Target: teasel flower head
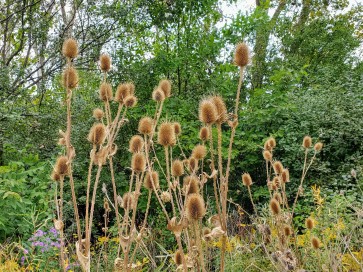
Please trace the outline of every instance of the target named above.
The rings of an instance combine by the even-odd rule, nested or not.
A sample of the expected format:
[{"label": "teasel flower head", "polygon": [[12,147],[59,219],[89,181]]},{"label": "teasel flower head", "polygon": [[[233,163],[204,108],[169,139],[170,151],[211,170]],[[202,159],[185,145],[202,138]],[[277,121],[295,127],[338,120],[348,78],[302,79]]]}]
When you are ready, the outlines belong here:
[{"label": "teasel flower head", "polygon": [[203,145],[196,145],[193,150],[192,153],[192,157],[193,157],[198,160],[204,159],[207,153],[207,150],[205,146]]},{"label": "teasel flower head", "polygon": [[101,123],[95,123],[90,130],[88,137],[88,141],[95,145],[102,145],[104,142],[106,138],[106,127]]},{"label": "teasel flower head", "polygon": [[182,131],[181,126],[179,122],[175,122],[173,123],[174,125],[174,130],[176,137],[180,136],[180,135]]},{"label": "teasel flower head", "polygon": [[99,94],[100,99],[105,102],[107,101],[111,101],[113,97],[112,91],[112,87],[109,83],[103,82],[100,87]]},{"label": "teasel flower head", "polygon": [[182,176],[184,173],[184,169],[183,162],[179,160],[174,160],[172,163],[171,172],[172,176],[177,177]]},{"label": "teasel flower head", "polygon": [[246,43],[238,43],[236,47],[234,58],[234,61],[236,65],[240,67],[244,67],[248,65],[250,59],[249,54],[249,49]]},{"label": "teasel flower head", "polygon": [[270,146],[269,140],[266,140],[264,144],[264,150],[267,151],[272,151],[273,148]]},{"label": "teasel flower head", "polygon": [[61,175],[54,170],[53,169],[51,176],[51,178],[52,180],[57,182],[61,180]]},{"label": "teasel flower head", "polygon": [[164,122],[159,126],[158,137],[158,143],[164,147],[171,146],[175,145],[176,141],[175,132],[173,124],[168,122]]},{"label": "teasel flower head", "polygon": [[104,113],[102,109],[96,108],[95,110],[94,108],[93,115],[93,116],[95,119],[100,121],[103,117],[104,115]]},{"label": "teasel flower head", "polygon": [[189,194],[187,198],[185,206],[185,210],[186,216],[189,221],[195,221],[200,219],[203,218],[206,212],[204,200],[200,194]]},{"label": "teasel flower head", "polygon": [[305,224],[306,228],[310,230],[312,230],[315,226],[314,220],[310,217],[306,219]]},{"label": "teasel flower head", "polygon": [[115,95],[114,99],[115,101],[120,103],[124,103],[125,99],[130,95],[131,95],[130,87],[128,83],[122,83],[118,85]]},{"label": "teasel flower head", "polygon": [[274,198],[277,202],[278,201],[279,204],[283,204],[281,203],[283,202],[281,194],[277,192],[276,191],[273,195],[273,200]]},{"label": "teasel flower head", "polygon": [[146,159],[144,154],[142,153],[134,153],[132,157],[131,166],[132,169],[137,173],[144,172],[146,167]]},{"label": "teasel flower head", "polygon": [[145,188],[149,190],[153,190],[153,184],[155,188],[155,189],[159,189],[159,177],[158,172],[154,171],[150,172],[152,173],[148,172],[146,174],[144,180],[144,184]]},{"label": "teasel flower head", "polygon": [[266,150],[263,151],[263,156],[266,161],[271,161],[272,159],[272,153],[270,151]]},{"label": "teasel flower head", "polygon": [[156,88],[152,93],[152,99],[157,102],[161,102],[165,100],[166,96],[165,98],[165,93],[163,92],[161,88]]},{"label": "teasel flower head", "polygon": [[283,230],[285,236],[288,237],[292,235],[292,230],[290,226],[288,225],[284,225]]},{"label": "teasel flower head", "polygon": [[133,205],[134,199],[134,195],[131,191],[131,194],[130,192],[126,192],[126,194],[125,192],[122,198],[122,208],[126,210],[127,209],[131,210],[131,209]]},{"label": "teasel flower head", "polygon": [[171,196],[169,192],[165,191],[163,191],[160,196],[161,200],[165,203],[167,203],[171,201]]},{"label": "teasel flower head", "polygon": [[244,186],[249,187],[252,185],[252,179],[249,173],[244,173],[242,176],[242,181]]},{"label": "teasel flower head", "polygon": [[77,87],[79,80],[78,74],[76,70],[72,67],[68,67],[64,70],[62,79],[63,85],[64,87],[68,89],[73,89]]},{"label": "teasel flower head", "polygon": [[132,153],[137,153],[143,151],[144,145],[144,141],[142,137],[138,135],[134,135],[130,140],[129,145],[129,151]]},{"label": "teasel flower head", "polygon": [[313,248],[315,249],[319,249],[321,245],[320,240],[316,237],[312,237],[311,242]]},{"label": "teasel flower head", "polygon": [[133,95],[131,95],[127,96],[124,100],[124,105],[128,108],[132,108],[136,106],[137,102],[137,97]]},{"label": "teasel flower head", "polygon": [[64,177],[65,176],[69,175],[69,170],[70,172],[69,166],[69,162],[67,157],[65,156],[60,156],[59,158],[58,156],[56,163],[54,167],[54,171],[59,175]]},{"label": "teasel flower head", "polygon": [[282,163],[279,161],[275,161],[273,164],[273,168],[275,173],[277,174],[281,174],[284,168],[283,167]]},{"label": "teasel flower head", "polygon": [[290,182],[290,176],[289,171],[286,167],[285,170],[284,168],[281,174],[281,178],[283,183],[284,182],[285,183]]},{"label": "teasel flower head", "polygon": [[100,69],[104,72],[108,72],[111,68],[111,58],[106,54],[102,54],[100,57]]},{"label": "teasel flower head", "polygon": [[314,146],[314,150],[317,152],[321,151],[323,146],[324,145],[320,142],[317,142]]},{"label": "teasel flower head", "polygon": [[69,38],[70,39],[66,39],[63,44],[62,51],[63,55],[68,58],[72,59],[77,57],[78,53],[78,45],[75,39]]},{"label": "teasel flower head", "polygon": [[276,142],[275,138],[271,137],[268,139],[268,143],[269,145],[272,149],[276,147]]},{"label": "teasel flower head", "polygon": [[273,198],[270,202],[270,209],[273,215],[277,215],[279,214],[281,210],[279,202],[275,199]]},{"label": "teasel flower head", "polygon": [[153,127],[154,122],[152,118],[148,117],[144,117],[140,119],[138,127],[138,130],[141,134],[146,135],[150,135],[152,133]]},{"label": "teasel flower head", "polygon": [[217,118],[216,122],[219,123],[224,123],[227,119],[227,109],[225,103],[222,98],[221,96],[217,95],[216,96],[212,96],[211,99],[212,103],[214,104],[217,111]]},{"label": "teasel flower head", "polygon": [[306,148],[310,148],[312,145],[312,140],[310,136],[305,136],[303,140],[303,147]]},{"label": "teasel flower head", "polygon": [[165,96],[165,98],[169,98],[171,95],[171,82],[169,80],[165,79],[164,79],[159,82],[159,88],[161,89]]},{"label": "teasel flower head", "polygon": [[198,193],[199,195],[199,189],[200,191],[199,184],[199,180],[197,176],[195,175],[189,175],[191,176],[186,176],[183,181],[183,188],[185,195],[188,195]]},{"label": "teasel flower head", "polygon": [[199,119],[202,123],[210,125],[215,123],[217,121],[218,117],[218,113],[215,105],[209,99],[205,99],[201,101],[199,105]]},{"label": "teasel flower head", "polygon": [[180,250],[177,250],[174,255],[174,261],[177,266],[180,266],[182,263],[182,256]]},{"label": "teasel flower head", "polygon": [[188,161],[189,169],[192,172],[196,172],[198,169],[198,164],[199,164],[197,159],[193,157],[190,157]]},{"label": "teasel flower head", "polygon": [[202,127],[200,130],[199,134],[199,138],[204,142],[208,140],[209,140],[209,131],[207,127]]}]

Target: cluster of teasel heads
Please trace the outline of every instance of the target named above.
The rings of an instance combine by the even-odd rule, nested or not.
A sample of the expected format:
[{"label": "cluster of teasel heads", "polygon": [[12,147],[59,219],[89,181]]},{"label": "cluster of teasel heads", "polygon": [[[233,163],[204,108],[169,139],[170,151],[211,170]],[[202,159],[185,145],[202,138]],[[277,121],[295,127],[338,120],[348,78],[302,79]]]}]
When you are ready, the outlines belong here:
[{"label": "cluster of teasel heads", "polygon": [[[64,41],[63,54],[68,61],[63,74],[63,82],[67,96],[67,128],[65,132],[61,131],[59,143],[65,147],[65,155],[58,157],[52,175],[59,185],[59,197],[56,197],[57,215],[55,225],[61,234],[61,262],[65,271],[65,262],[63,230],[63,184],[65,177],[69,177],[78,238],[76,245],[77,256],[84,271],[90,271],[90,243],[96,195],[102,169],[107,165],[110,170],[113,194],[113,201],[108,197],[106,187],[102,190],[107,196],[104,206],[107,217],[110,211],[109,201],[115,212],[118,232],[119,246],[114,265],[116,271],[129,271],[138,267],[133,263],[141,249],[155,266],[155,263],[147,249],[144,239],[148,236],[148,226],[147,222],[152,194],[154,194],[166,218],[167,228],[174,234],[178,247],[174,255],[174,260],[179,270],[187,271],[191,268],[201,271],[206,271],[208,267],[205,260],[209,255],[205,246],[212,240],[221,239],[220,271],[224,271],[227,240],[227,199],[233,141],[238,123],[238,114],[240,94],[245,67],[249,64],[249,53],[248,48],[245,43],[237,44],[234,61],[241,71],[236,95],[234,112],[229,113],[221,96],[213,95],[204,98],[199,104],[199,119],[202,124],[199,134],[200,143],[193,148],[190,158],[186,156],[179,141],[182,130],[180,123],[167,121],[159,123],[164,103],[171,95],[171,84],[169,80],[161,80],[151,95],[156,104],[155,114],[141,118],[138,125],[138,135],[134,135],[129,142],[129,150],[132,154],[131,163],[131,173],[128,190],[122,194],[117,193],[113,162],[113,157],[117,151],[116,138],[126,119],[127,110],[136,105],[135,88],[132,83],[120,83],[114,95],[111,84],[107,82],[107,74],[111,68],[111,58],[105,54],[100,56],[100,68],[103,73],[103,78],[99,90],[99,96],[103,104],[103,109],[95,109],[93,115],[96,120],[89,133],[88,140],[92,145],[87,181],[86,207],[84,229],[81,228],[72,173],[72,162],[75,156],[75,152],[70,140],[71,130],[71,106],[72,90],[78,85],[78,76],[72,61],[77,55],[78,49],[76,41],[72,39]],[[267,183],[271,197],[270,206],[273,217],[273,226],[279,229],[279,247],[276,252],[289,260],[295,260],[293,254],[288,254],[287,238],[293,234],[292,219],[297,200],[302,191],[303,180],[316,155],[323,148],[321,143],[315,144],[313,157],[307,162],[308,152],[311,148],[311,137],[305,137],[303,144],[306,150],[304,168],[300,186],[292,208],[288,207],[285,185],[289,180],[289,171],[278,161],[273,160],[273,151],[277,143],[272,137],[265,143],[263,155],[266,161]],[[205,186],[211,179],[217,214],[211,215],[208,220],[202,220],[207,214]],[[139,197],[144,191],[148,196],[146,212],[141,226],[135,224]],[[223,158],[222,145],[223,133],[222,126],[230,129],[227,158]],[[242,177],[242,182],[247,187],[256,215],[257,211],[251,195],[252,178],[246,172]],[[262,232],[266,241],[271,240],[268,226],[264,226]],[[118,103],[117,112],[113,116],[110,103]],[[156,147],[164,151],[163,159],[157,157]],[[312,238],[313,247],[318,249],[319,242],[316,238]],[[180,158],[173,158],[173,153],[180,153]],[[107,232],[107,219],[103,230]]]}]

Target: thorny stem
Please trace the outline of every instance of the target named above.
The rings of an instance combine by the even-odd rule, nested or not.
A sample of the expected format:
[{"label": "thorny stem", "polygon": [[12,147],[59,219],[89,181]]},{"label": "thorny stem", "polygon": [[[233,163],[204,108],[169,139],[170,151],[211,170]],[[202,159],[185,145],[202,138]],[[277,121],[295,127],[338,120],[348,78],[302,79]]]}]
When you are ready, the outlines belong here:
[{"label": "thorny stem", "polygon": [[193,223],[195,231],[196,244],[197,244],[198,249],[199,253],[200,265],[202,269],[203,272],[205,272],[204,257],[202,246],[200,238],[199,222],[198,221],[194,221]]},{"label": "thorny stem", "polygon": [[181,256],[183,267],[184,272],[187,272],[188,270],[185,256],[184,251],[183,249],[180,235],[175,235],[178,245],[179,251]]},{"label": "thorny stem", "polygon": [[60,221],[62,225],[60,231],[60,240],[61,244],[60,255],[61,267],[62,267],[64,272],[66,271],[65,261],[64,252],[64,233],[63,228],[64,230],[63,217],[63,199],[64,183],[64,179],[65,178],[61,177],[60,182],[60,197],[59,201],[60,203],[59,221]]},{"label": "thorny stem", "polygon": [[248,191],[251,202],[255,213],[257,216],[257,210],[253,200],[250,186],[247,186]]},{"label": "thorny stem", "polygon": [[[91,151],[91,157],[89,165],[87,183],[86,208],[85,222],[86,236],[87,236],[87,232],[89,225],[89,203],[90,193],[91,181],[91,177],[93,165],[93,161],[96,150],[96,145],[93,145],[93,149]],[[87,237],[86,238],[87,241]]]},{"label": "thorny stem", "polygon": [[169,156],[169,147],[167,146],[166,145],[164,149],[165,153],[165,156],[167,172],[167,183],[168,189],[171,199],[172,208],[173,212],[173,216],[176,216],[175,208],[174,204],[173,195],[171,190],[170,181],[170,173]]}]

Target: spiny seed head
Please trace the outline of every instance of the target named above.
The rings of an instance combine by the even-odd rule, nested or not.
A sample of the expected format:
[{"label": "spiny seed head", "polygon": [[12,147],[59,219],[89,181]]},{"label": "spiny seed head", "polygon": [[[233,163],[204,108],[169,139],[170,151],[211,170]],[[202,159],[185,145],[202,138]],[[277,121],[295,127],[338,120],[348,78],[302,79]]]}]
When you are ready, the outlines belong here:
[{"label": "spiny seed head", "polygon": [[131,96],[132,95],[136,94],[135,93],[135,86],[133,82],[128,82],[127,84],[129,88]]},{"label": "spiny seed head", "polygon": [[61,176],[65,176],[69,174],[68,158],[65,156],[60,156],[59,158],[58,156],[56,163],[54,167],[54,171]]},{"label": "spiny seed head", "polygon": [[129,145],[129,151],[132,153],[137,153],[142,151],[144,146],[144,141],[142,137],[138,135],[134,135],[130,140]]},{"label": "spiny seed head", "polygon": [[207,227],[204,227],[202,231],[203,235],[204,236],[209,234],[213,231],[209,228]]},{"label": "spiny seed head", "polygon": [[158,143],[164,147],[171,146],[175,145],[176,141],[175,132],[173,124],[169,122],[164,122],[159,126],[158,139]]},{"label": "spiny seed head", "polygon": [[167,203],[171,201],[171,196],[169,192],[165,191],[163,191],[160,196],[161,200],[165,203]]},{"label": "spiny seed head", "polygon": [[174,259],[175,263],[178,267],[179,266],[182,264],[182,256],[180,250],[178,250],[175,252]]},{"label": "spiny seed head", "polygon": [[169,80],[165,79],[159,82],[159,87],[163,92],[166,98],[170,97],[171,93],[171,82]]},{"label": "spiny seed head", "polygon": [[270,145],[272,149],[276,147],[276,142],[275,138],[271,137],[268,139],[269,147]]},{"label": "spiny seed head", "polygon": [[285,168],[286,169],[283,169],[281,176],[282,180],[284,183],[289,182],[290,182],[290,179],[289,170]]},{"label": "spiny seed head", "polygon": [[264,150],[268,151],[272,151],[272,147],[270,145],[269,140],[266,140],[264,144]]},{"label": "spiny seed head", "polygon": [[135,107],[135,106],[137,103],[137,99],[134,95],[130,95],[126,97],[124,101],[124,105],[128,108],[130,108]]},{"label": "spiny seed head", "polygon": [[101,120],[103,118],[104,114],[103,110],[98,108],[94,109],[93,113],[93,117],[97,120]]},{"label": "spiny seed head", "polygon": [[203,159],[206,155],[207,154],[207,150],[205,146],[200,144],[195,146],[192,152],[192,157],[193,157],[198,160],[199,160]]},{"label": "spiny seed head", "polygon": [[114,100],[117,102],[122,103],[124,103],[125,98],[130,95],[131,95],[130,88],[128,83],[123,83],[119,84],[116,91]]},{"label": "spiny seed head", "polygon": [[311,242],[313,248],[315,249],[319,249],[321,244],[319,239],[316,237],[312,237]]},{"label": "spiny seed head", "polygon": [[139,173],[145,171],[146,163],[145,155],[142,153],[134,153],[132,157],[131,166],[131,167],[135,172]]},{"label": "spiny seed head", "polygon": [[186,195],[194,194],[195,193],[199,193],[199,181],[198,177],[194,175],[189,175],[191,176],[186,176],[183,181],[183,188]]},{"label": "spiny seed head", "polygon": [[130,210],[132,208],[134,200],[134,196],[133,193],[126,192],[126,194],[125,192],[122,198],[122,206],[125,210],[128,209]]},{"label": "spiny seed head", "polygon": [[102,54],[100,57],[100,67],[103,72],[108,72],[110,70],[111,66],[111,58],[106,54]]},{"label": "spiny seed head", "polygon": [[317,152],[321,151],[321,150],[323,146],[324,145],[320,142],[316,143],[314,146],[314,150]]},{"label": "spiny seed head", "polygon": [[248,187],[252,185],[252,179],[249,173],[245,173],[242,175],[242,179],[243,185]]},{"label": "spiny seed head", "polygon": [[303,147],[306,148],[310,148],[312,145],[312,140],[310,136],[305,136],[303,140]]},{"label": "spiny seed head", "polygon": [[52,180],[58,182],[56,181],[60,181],[61,177],[59,173],[58,173],[53,169],[51,176],[51,178]]},{"label": "spiny seed head", "polygon": [[289,236],[292,234],[292,230],[290,226],[288,225],[284,225],[283,229],[284,235],[288,237]]},{"label": "spiny seed head", "polygon": [[75,39],[69,38],[70,39],[66,39],[63,44],[62,51],[63,55],[68,58],[72,59],[77,57],[78,53],[78,45]]},{"label": "spiny seed head", "polygon": [[270,202],[270,209],[273,215],[278,215],[280,212],[280,206],[279,202],[275,199],[273,198]]},{"label": "spiny seed head", "polygon": [[199,120],[203,123],[210,125],[215,123],[217,121],[218,117],[218,113],[216,108],[214,104],[209,100],[205,99],[206,100],[202,100],[199,105]]},{"label": "spiny seed head", "polygon": [[266,161],[271,161],[272,159],[272,153],[270,151],[266,150],[263,151],[263,156]]},{"label": "spiny seed head", "polygon": [[79,80],[78,74],[76,70],[72,67],[68,67],[64,70],[62,80],[64,88],[73,89],[77,87]]},{"label": "spiny seed head", "polygon": [[280,187],[281,181],[279,176],[275,176],[272,181],[273,185],[277,187],[277,188]]},{"label": "spiny seed head", "polygon": [[159,188],[159,177],[158,172],[154,171],[152,171],[150,175],[150,172],[147,172],[144,179],[144,186],[149,190],[153,190],[153,184],[156,190],[157,189]]},{"label": "spiny seed head", "polygon": [[244,67],[248,65],[249,61],[249,50],[248,45],[242,42],[237,44],[234,59],[234,61],[237,66]]},{"label": "spiny seed head", "polygon": [[310,217],[306,219],[305,224],[306,228],[310,230],[314,228],[315,224],[313,219]]},{"label": "spiny seed head", "polygon": [[221,96],[217,95],[212,97],[211,96],[211,100],[214,105],[215,105],[217,112],[217,123],[222,123],[226,121],[227,119],[227,111],[225,103],[222,98]]},{"label": "spiny seed head", "polygon": [[282,204],[282,197],[280,193],[276,192],[275,192],[273,196],[273,198],[277,201],[278,201],[279,204]]},{"label": "spiny seed head", "polygon": [[192,194],[187,197],[186,206],[185,205],[186,216],[189,221],[198,220],[204,217],[205,213],[206,213],[204,199],[198,194]]},{"label": "spiny seed head", "polygon": [[209,138],[209,131],[207,127],[203,127],[200,129],[199,136],[199,137],[203,142],[208,140]]},{"label": "spiny seed head", "polygon": [[166,98],[164,93],[161,88],[156,88],[152,93],[152,99],[157,102],[160,102],[165,100],[165,98]]},{"label": "spiny seed head", "polygon": [[283,166],[281,162],[280,161],[276,161],[273,163],[273,167],[276,174],[281,174],[283,170]]},{"label": "spiny seed head", "polygon": [[191,158],[190,157],[188,161],[189,163],[189,169],[191,172],[195,172],[198,168],[198,160],[196,158],[192,157]]},{"label": "spiny seed head", "polygon": [[98,124],[94,124],[90,130],[88,137],[88,141],[95,145],[102,145],[106,137],[106,127],[101,123],[96,123]]},{"label": "spiny seed head", "polygon": [[112,99],[113,94],[112,93],[112,87],[109,83],[103,82],[100,87],[99,94],[100,99],[105,102],[107,101],[111,101]]},{"label": "spiny seed head", "polygon": [[148,117],[144,117],[140,119],[138,127],[138,130],[141,134],[146,135],[150,135],[152,133],[153,125],[154,122],[152,118]]},{"label": "spiny seed head", "polygon": [[172,176],[177,177],[181,176],[185,173],[184,172],[183,162],[179,160],[174,160],[172,164],[171,172]]},{"label": "spiny seed head", "polygon": [[181,133],[182,131],[181,126],[179,122],[174,122],[174,127],[175,135],[178,137]]}]

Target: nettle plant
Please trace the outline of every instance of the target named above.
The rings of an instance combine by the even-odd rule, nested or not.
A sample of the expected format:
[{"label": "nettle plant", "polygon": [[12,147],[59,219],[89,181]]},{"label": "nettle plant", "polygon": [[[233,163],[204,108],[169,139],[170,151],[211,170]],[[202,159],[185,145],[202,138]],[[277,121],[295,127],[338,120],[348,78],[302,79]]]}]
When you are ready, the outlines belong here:
[{"label": "nettle plant", "polygon": [[[221,245],[219,259],[220,271],[224,271],[228,239],[228,218],[227,209],[229,180],[231,167],[231,157],[235,133],[238,126],[238,114],[241,88],[245,69],[249,62],[249,51],[247,45],[243,43],[237,44],[234,61],[239,69],[239,81],[236,94],[234,111],[229,114],[222,96],[214,95],[203,98],[199,106],[199,119],[202,124],[199,135],[200,143],[193,148],[190,156],[186,156],[179,140],[182,129],[180,123],[168,121],[160,122],[164,103],[171,95],[171,83],[168,79],[161,80],[152,93],[152,99],[157,104],[153,116],[147,116],[140,118],[138,126],[138,135],[133,136],[129,143],[129,150],[132,154],[131,163],[131,173],[128,190],[124,192],[117,192],[113,158],[119,148],[115,141],[120,130],[127,121],[126,116],[130,109],[136,105],[135,86],[131,83],[120,83],[114,95],[106,74],[111,68],[111,59],[106,55],[100,56],[100,67],[103,73],[103,79],[99,91],[99,97],[103,104],[103,109],[95,109],[93,114],[97,121],[90,130],[88,140],[92,145],[90,156],[87,181],[85,218],[82,225],[79,215],[72,171],[72,165],[75,158],[75,150],[71,143],[71,124],[72,94],[78,83],[78,76],[72,61],[77,56],[78,48],[75,40],[69,39],[64,42],[63,53],[67,60],[67,65],[63,74],[63,82],[67,96],[67,126],[65,132],[61,131],[60,144],[64,146],[64,155],[57,159],[52,176],[59,186],[56,199],[57,217],[55,228],[60,231],[60,262],[64,272],[66,263],[63,209],[64,182],[69,180],[77,230],[76,251],[79,263],[84,271],[91,271],[91,240],[96,198],[102,170],[110,171],[113,195],[113,201],[108,196],[106,188],[102,189],[106,196],[104,203],[105,213],[104,231],[106,236],[108,229],[108,217],[113,206],[116,220],[118,247],[113,267],[117,271],[129,271],[141,268],[142,264],[136,260],[141,256],[147,257],[151,266],[155,268],[157,264],[148,250],[146,241],[153,230],[149,230],[148,219],[151,199],[154,194],[165,217],[166,228],[174,234],[178,249],[173,255],[176,269],[186,271],[205,271],[216,268],[211,266],[212,251],[208,245],[214,240],[219,239]],[[273,160],[273,151],[277,142],[272,138],[266,142],[263,153],[266,162],[267,182],[271,198],[270,202],[271,216],[268,222],[257,215],[258,211],[253,201],[251,191],[252,180],[248,173],[242,174],[242,182],[247,187],[255,212],[253,219],[261,234],[263,248],[272,261],[285,269],[287,263],[279,259],[291,257],[294,268],[299,265],[288,239],[294,232],[292,218],[305,176],[322,144],[317,142],[313,156],[308,163],[308,155],[311,148],[311,138],[307,136],[304,140],[305,154],[305,164],[300,186],[292,206],[289,207],[285,187],[289,179],[289,172],[280,162]],[[147,196],[147,207],[142,223],[136,223],[139,198],[144,191]],[[222,143],[223,137],[229,137],[227,157],[223,157]],[[209,196],[205,187],[206,183],[213,183],[213,195]],[[273,242],[270,236],[272,228],[277,229],[278,239]],[[223,135],[222,125],[230,127],[230,135]],[[110,103],[118,103],[117,113],[112,113]],[[318,248],[317,238],[313,238],[313,247]],[[273,253],[267,249],[273,243]],[[180,154],[180,158],[173,158],[174,153]],[[156,156],[161,148],[163,156]],[[218,212],[212,215],[212,209]],[[206,214],[210,215],[207,221]]]}]

